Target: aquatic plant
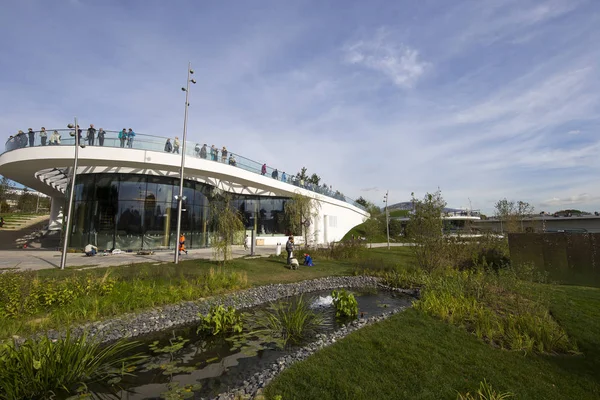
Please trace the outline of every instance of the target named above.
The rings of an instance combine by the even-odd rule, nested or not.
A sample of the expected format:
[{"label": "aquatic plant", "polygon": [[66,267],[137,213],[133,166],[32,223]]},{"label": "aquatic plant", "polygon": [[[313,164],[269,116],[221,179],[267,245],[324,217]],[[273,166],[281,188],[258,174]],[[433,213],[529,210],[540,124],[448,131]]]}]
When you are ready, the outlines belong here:
[{"label": "aquatic plant", "polygon": [[315,333],[324,321],[322,316],[312,311],[302,295],[298,298],[290,301],[282,301],[271,304],[267,310],[259,311],[256,315],[255,322],[259,329],[272,335],[280,344],[284,346],[289,343],[297,344],[307,337]]},{"label": "aquatic plant", "polygon": [[241,333],[243,329],[243,322],[242,317],[234,308],[230,306],[226,308],[221,304],[217,306],[212,306],[208,314],[204,316],[200,315],[202,318],[200,326],[197,328],[197,332],[206,331],[204,332],[209,332],[213,335],[216,335],[224,333]]},{"label": "aquatic plant", "polygon": [[358,314],[358,304],[353,294],[349,293],[344,289],[339,290],[335,290],[332,292],[333,304],[336,309],[336,317],[344,317],[355,318]]},{"label": "aquatic plant", "polygon": [[137,342],[118,341],[106,346],[101,346],[98,340],[90,339],[87,332],[76,338],[68,331],[65,337],[54,341],[45,336],[34,339],[28,339],[21,343],[14,340],[0,344],[0,399],[47,399],[56,397],[60,393],[70,394],[84,391],[88,384],[95,382],[103,382],[109,384],[117,384],[122,376],[131,374],[135,369],[137,364],[144,360],[146,356],[130,353],[138,346]]}]

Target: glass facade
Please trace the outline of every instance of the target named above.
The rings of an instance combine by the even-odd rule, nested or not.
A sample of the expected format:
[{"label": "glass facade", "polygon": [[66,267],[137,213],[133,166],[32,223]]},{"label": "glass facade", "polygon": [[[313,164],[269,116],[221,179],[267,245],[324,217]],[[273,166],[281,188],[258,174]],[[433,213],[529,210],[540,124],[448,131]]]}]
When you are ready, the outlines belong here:
[{"label": "glass facade", "polygon": [[[96,245],[101,249],[119,248],[123,250],[156,249],[174,248],[176,246],[177,202],[174,197],[179,191],[179,179],[166,177],[131,174],[86,174],[77,176],[70,243],[71,247],[83,247],[89,243]],[[181,229],[186,237],[186,247],[192,248],[206,247],[210,245],[210,231],[212,186],[192,181],[185,181],[183,192],[185,199],[182,212]],[[232,206],[239,210],[247,230],[255,228],[258,236],[284,236],[289,233],[286,227],[284,215],[285,198],[238,195],[232,195]]]}]

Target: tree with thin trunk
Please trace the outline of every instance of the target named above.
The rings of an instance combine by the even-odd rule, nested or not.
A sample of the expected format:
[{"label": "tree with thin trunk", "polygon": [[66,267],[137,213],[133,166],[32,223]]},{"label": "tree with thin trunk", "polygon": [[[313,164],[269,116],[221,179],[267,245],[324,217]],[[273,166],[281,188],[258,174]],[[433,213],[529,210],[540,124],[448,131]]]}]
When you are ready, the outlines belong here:
[{"label": "tree with thin trunk", "polygon": [[231,204],[231,200],[229,194],[223,194],[211,201],[211,217],[212,239],[212,246],[215,259],[222,260],[224,264],[231,259],[231,246],[236,243],[239,244],[243,243],[244,237],[244,226],[241,215],[238,210],[234,209]]},{"label": "tree with thin trunk", "polygon": [[426,271],[430,272],[442,266],[445,257],[444,248],[443,225],[442,214],[446,204],[439,189],[435,192],[426,194],[423,200],[417,199],[412,193],[413,212],[411,213],[407,228],[409,237],[413,239],[416,245],[411,247],[416,260],[420,267]]},{"label": "tree with thin trunk", "polygon": [[320,203],[315,199],[296,192],[292,198],[286,202],[284,207],[287,225],[291,233],[301,233],[304,237],[305,245],[309,245],[308,238],[308,228],[313,219],[319,215],[320,207]]}]

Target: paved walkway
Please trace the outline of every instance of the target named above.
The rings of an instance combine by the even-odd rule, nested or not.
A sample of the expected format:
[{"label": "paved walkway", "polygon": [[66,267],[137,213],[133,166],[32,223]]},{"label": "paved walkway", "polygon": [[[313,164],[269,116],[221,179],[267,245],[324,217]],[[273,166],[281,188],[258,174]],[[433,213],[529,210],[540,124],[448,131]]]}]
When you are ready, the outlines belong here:
[{"label": "paved walkway", "polygon": [[[61,252],[50,250],[19,249],[17,250],[0,250],[0,269],[9,269],[16,268],[20,270],[37,270],[53,268],[60,268]],[[71,253],[67,255],[67,267],[82,266],[97,266],[102,267],[124,265],[128,265],[132,263],[151,262],[173,262],[174,254],[172,251],[159,251],[152,255],[138,255],[134,253],[123,253],[115,255],[88,257],[81,253]],[[187,255],[183,254],[180,258],[181,260],[200,259],[213,259],[213,249],[208,248],[204,249],[190,249]],[[255,255],[260,256],[267,256],[276,252],[276,246],[257,246],[255,249]],[[249,251],[244,250],[243,246],[233,246],[232,251],[232,257],[237,258],[251,255]]]}]

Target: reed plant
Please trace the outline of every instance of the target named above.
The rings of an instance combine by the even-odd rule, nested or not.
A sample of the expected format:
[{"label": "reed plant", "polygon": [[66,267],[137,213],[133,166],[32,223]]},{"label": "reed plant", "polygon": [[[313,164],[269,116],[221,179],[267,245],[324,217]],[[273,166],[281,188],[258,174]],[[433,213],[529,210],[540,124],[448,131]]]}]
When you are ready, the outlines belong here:
[{"label": "reed plant", "polygon": [[144,360],[145,356],[131,353],[139,344],[122,340],[106,346],[101,346],[99,341],[92,339],[85,333],[77,338],[68,331],[65,337],[54,341],[44,336],[36,339],[28,339],[19,344],[16,340],[1,343],[0,348],[0,399],[12,400],[21,399],[49,399],[77,392],[91,383],[102,382],[109,384],[117,383],[122,376],[131,374],[135,369],[137,364]]},{"label": "reed plant", "polygon": [[484,379],[480,384],[479,388],[475,394],[468,392],[464,394],[458,393],[457,396],[457,400],[505,400],[509,398],[514,397],[514,394],[510,392],[498,392]]},{"label": "reed plant", "polygon": [[323,317],[310,309],[309,305],[302,296],[290,301],[281,301],[270,304],[268,309],[257,313],[255,321],[258,329],[267,332],[277,339],[284,346],[288,344],[297,344],[316,333],[319,328],[323,325],[324,321]]}]

